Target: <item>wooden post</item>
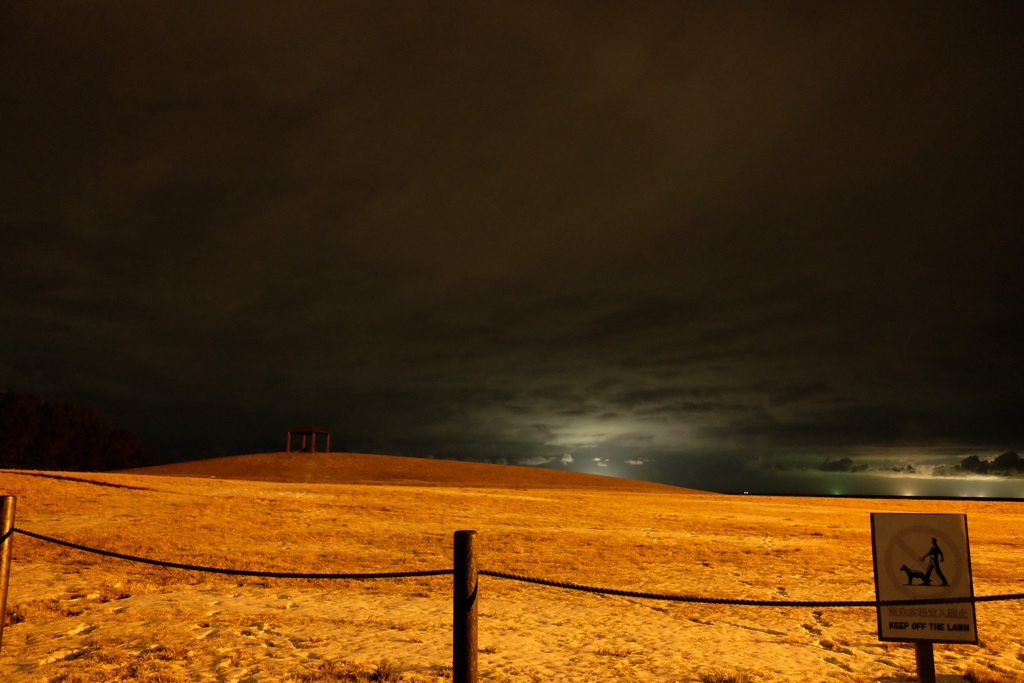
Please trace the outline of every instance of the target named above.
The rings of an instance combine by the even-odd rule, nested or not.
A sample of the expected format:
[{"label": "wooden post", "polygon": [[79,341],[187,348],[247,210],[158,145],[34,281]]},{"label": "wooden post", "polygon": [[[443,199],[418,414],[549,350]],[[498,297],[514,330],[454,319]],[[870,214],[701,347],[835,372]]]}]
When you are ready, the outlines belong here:
[{"label": "wooden post", "polygon": [[477,683],[477,641],[478,567],[476,553],[476,530],[455,531],[454,539],[453,662],[453,683]]},{"label": "wooden post", "polygon": [[326,440],[326,447],[325,452],[328,453],[330,452],[330,433],[327,433]]},{"label": "wooden post", "polygon": [[290,444],[291,440],[292,433],[290,430],[287,434],[286,448],[286,452],[291,452]]},{"label": "wooden post", "polygon": [[915,644],[915,652],[918,676],[919,683],[936,683],[936,678],[934,657],[933,644],[931,641],[917,641]]},{"label": "wooden post", "polygon": [[[3,636],[3,627],[6,616],[6,609],[13,540],[13,533],[0,544],[0,648],[2,648]],[[16,500],[15,496],[0,496],[0,538],[10,532],[14,525],[15,508]]]}]

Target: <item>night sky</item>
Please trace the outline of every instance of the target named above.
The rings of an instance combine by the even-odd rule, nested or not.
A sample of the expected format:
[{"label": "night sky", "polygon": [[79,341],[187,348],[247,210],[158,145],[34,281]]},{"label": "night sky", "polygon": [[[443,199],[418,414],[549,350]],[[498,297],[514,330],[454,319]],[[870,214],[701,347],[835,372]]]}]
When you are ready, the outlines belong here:
[{"label": "night sky", "polygon": [[[846,492],[926,486],[931,466],[1024,449],[1024,2],[428,2],[17,2],[0,3],[0,386],[82,404],[135,433],[170,460],[283,449],[286,429],[309,421],[332,431],[332,449],[527,464],[664,481],[698,488]],[[822,464],[845,456],[863,473],[820,472]],[[989,482],[1023,492],[1024,479]]]}]

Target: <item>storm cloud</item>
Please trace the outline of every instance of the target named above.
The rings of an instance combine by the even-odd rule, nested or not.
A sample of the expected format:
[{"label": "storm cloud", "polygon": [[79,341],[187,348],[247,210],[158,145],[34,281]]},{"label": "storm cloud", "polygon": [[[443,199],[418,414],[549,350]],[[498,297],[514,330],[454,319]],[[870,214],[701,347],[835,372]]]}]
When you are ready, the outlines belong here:
[{"label": "storm cloud", "polygon": [[174,458],[280,449],[287,428],[310,421],[331,429],[335,449],[584,468],[605,462],[609,474],[699,480],[701,473],[802,457],[804,465],[892,448],[956,458],[1020,448],[1024,377],[1019,331],[1024,328],[1022,208],[1024,43],[1020,3],[831,6],[818,3],[448,3],[398,7],[366,2],[316,3],[53,4],[27,0],[0,9],[0,385],[95,408]]}]

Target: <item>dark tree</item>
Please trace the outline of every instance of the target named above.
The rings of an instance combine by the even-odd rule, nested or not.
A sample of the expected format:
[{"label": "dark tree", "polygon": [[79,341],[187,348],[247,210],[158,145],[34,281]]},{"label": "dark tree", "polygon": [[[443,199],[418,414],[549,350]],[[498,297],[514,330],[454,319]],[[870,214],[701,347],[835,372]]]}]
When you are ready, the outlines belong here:
[{"label": "dark tree", "polygon": [[156,452],[143,444],[130,432],[112,427],[99,415],[87,409],[65,402],[50,403],[25,392],[0,391],[0,468],[21,469],[101,471],[156,464],[158,460]]}]

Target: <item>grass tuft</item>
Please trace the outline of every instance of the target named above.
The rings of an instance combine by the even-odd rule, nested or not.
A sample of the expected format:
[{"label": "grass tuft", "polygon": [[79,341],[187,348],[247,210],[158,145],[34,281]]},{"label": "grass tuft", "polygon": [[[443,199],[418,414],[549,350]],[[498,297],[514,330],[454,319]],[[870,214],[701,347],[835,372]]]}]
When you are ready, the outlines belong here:
[{"label": "grass tuft", "polygon": [[401,678],[401,674],[399,670],[393,663],[386,659],[381,659],[375,667],[373,671],[371,680],[378,681],[382,683],[397,683]]},{"label": "grass tuft", "polygon": [[981,670],[970,664],[964,672],[963,677],[966,683],[1020,683],[1022,679],[1015,675],[1007,673],[1003,673]]},{"label": "grass tuft", "polygon": [[322,683],[336,681],[354,682],[367,679],[362,674],[362,668],[346,660],[328,660],[321,661],[314,670],[289,676],[286,680],[298,683]]},{"label": "grass tuft", "polygon": [[701,683],[754,683],[753,674],[747,669],[727,669],[714,667],[706,670],[698,674]]}]

